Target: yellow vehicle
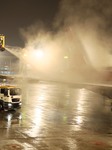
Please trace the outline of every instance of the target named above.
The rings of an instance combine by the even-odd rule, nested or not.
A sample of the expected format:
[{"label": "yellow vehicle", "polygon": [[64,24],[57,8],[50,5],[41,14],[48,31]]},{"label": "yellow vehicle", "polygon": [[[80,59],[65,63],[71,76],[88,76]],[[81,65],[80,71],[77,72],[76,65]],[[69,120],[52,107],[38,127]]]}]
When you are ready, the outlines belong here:
[{"label": "yellow vehicle", "polygon": [[6,85],[1,85],[0,88],[0,109],[7,110],[11,110],[16,109],[21,107],[22,103],[21,100],[22,102],[21,97],[22,99],[21,93],[21,89],[19,87]]},{"label": "yellow vehicle", "polygon": [[5,36],[4,35],[0,35],[0,51],[4,51],[5,49]]}]

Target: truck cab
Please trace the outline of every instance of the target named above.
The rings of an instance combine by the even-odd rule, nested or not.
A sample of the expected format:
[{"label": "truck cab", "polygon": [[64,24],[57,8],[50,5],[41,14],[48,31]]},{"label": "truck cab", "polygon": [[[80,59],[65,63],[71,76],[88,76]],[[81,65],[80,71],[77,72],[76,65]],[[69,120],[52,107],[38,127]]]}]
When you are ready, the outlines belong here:
[{"label": "truck cab", "polygon": [[6,110],[10,110],[20,108],[22,104],[21,99],[22,98],[21,93],[21,89],[19,87],[6,85],[3,86],[4,85],[0,86],[0,109]]}]

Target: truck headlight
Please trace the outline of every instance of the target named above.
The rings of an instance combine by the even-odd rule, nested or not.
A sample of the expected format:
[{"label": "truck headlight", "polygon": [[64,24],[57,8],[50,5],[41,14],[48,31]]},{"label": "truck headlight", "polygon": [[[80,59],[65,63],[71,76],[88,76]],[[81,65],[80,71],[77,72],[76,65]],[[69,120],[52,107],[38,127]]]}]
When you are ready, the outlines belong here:
[{"label": "truck headlight", "polygon": [[12,105],[11,103],[8,103],[8,106],[9,108],[13,106]]},{"label": "truck headlight", "polygon": [[19,105],[20,106],[23,104],[20,102]]}]

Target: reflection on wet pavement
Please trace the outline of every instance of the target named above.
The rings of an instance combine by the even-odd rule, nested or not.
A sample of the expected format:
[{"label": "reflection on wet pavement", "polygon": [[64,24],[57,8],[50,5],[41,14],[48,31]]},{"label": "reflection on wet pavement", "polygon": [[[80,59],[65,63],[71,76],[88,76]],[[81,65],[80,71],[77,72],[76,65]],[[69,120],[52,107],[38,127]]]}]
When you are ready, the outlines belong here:
[{"label": "reflection on wet pavement", "polygon": [[43,149],[48,150],[46,149],[57,150],[66,150],[93,149],[108,149],[112,148],[112,144],[110,140],[112,135],[112,117],[111,104],[111,100],[105,100],[100,94],[87,90],[83,88],[75,88],[69,85],[54,83],[40,82],[36,84],[28,84],[24,87],[23,91],[23,105],[20,111],[12,112],[1,112],[0,117],[1,124],[0,125],[0,134],[4,136],[0,139],[8,138],[15,139],[23,143],[27,143],[33,145],[37,149]]}]

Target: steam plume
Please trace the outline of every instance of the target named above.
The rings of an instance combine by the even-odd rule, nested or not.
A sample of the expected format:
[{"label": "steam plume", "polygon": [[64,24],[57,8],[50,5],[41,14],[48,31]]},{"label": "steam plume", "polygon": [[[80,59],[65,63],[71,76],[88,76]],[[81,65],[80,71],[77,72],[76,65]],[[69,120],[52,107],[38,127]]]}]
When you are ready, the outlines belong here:
[{"label": "steam plume", "polygon": [[[111,23],[110,19],[112,14],[111,6],[111,2],[108,0],[102,0],[102,4],[100,0],[62,0],[60,3],[60,10],[57,15],[54,21],[53,25],[54,31],[50,31],[46,29],[43,25],[39,24],[33,25],[25,30],[21,30],[25,38],[26,43],[25,50],[30,54],[34,49],[43,48],[44,52],[45,52],[46,56],[42,61],[36,60],[31,64],[31,57],[26,59],[27,63],[30,63],[35,73],[40,73],[44,77],[46,76],[50,78],[54,77],[59,80],[64,75],[65,79],[69,80],[78,81],[76,80],[83,81],[81,80],[95,79],[99,76],[97,71],[102,68],[112,65],[111,57],[110,53],[112,48],[111,44],[112,38],[111,39],[112,28],[110,27]],[[90,71],[92,75],[90,79]],[[97,73],[97,77],[96,76]]]}]

